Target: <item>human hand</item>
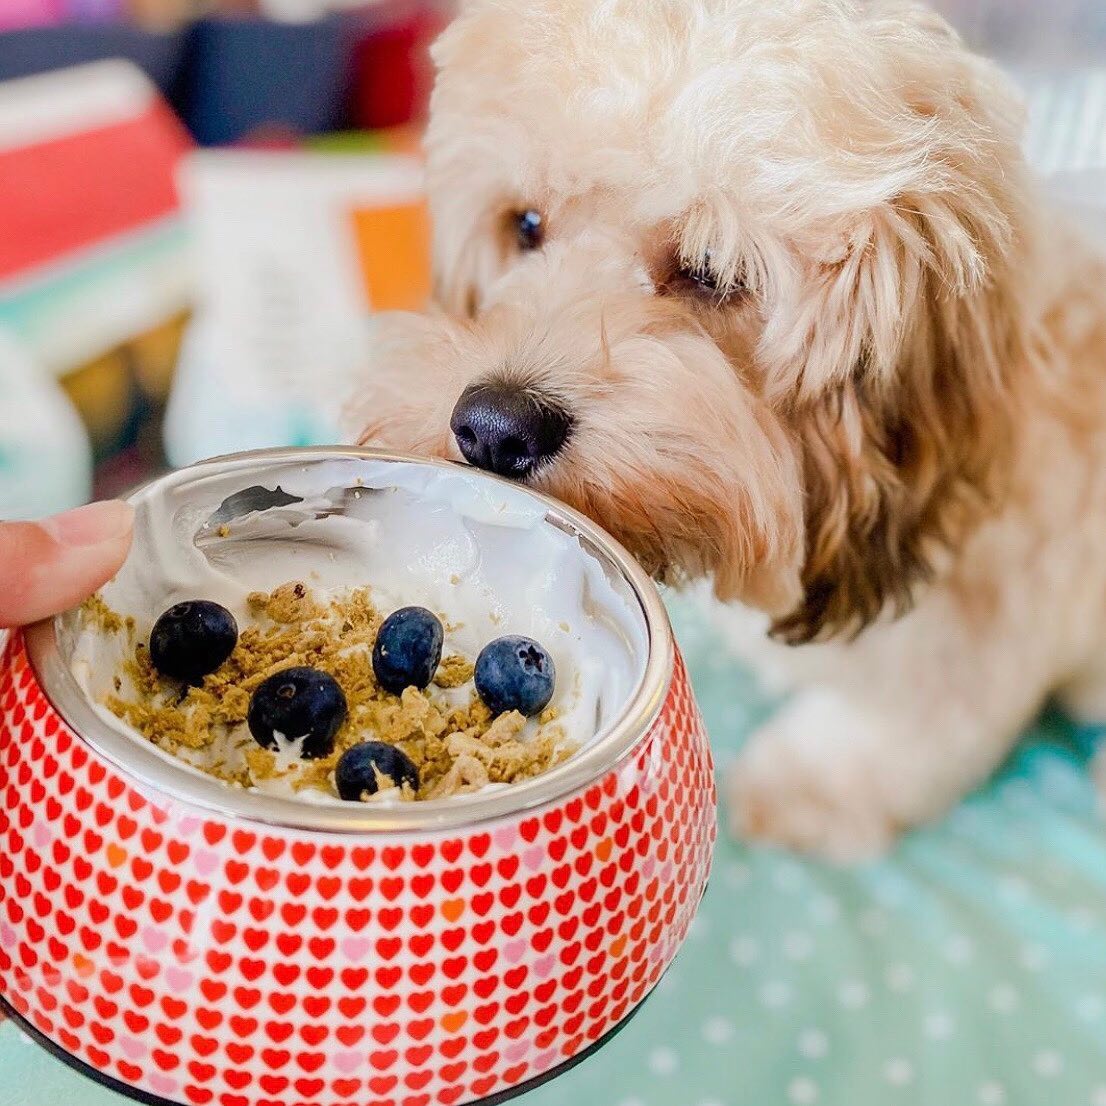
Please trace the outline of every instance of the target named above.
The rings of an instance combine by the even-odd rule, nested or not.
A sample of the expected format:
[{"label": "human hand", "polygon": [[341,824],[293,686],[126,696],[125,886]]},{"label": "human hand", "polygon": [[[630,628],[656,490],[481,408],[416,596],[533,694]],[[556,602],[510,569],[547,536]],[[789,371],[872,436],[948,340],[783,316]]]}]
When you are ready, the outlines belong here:
[{"label": "human hand", "polygon": [[[92,504],[37,522],[0,522],[0,628],[23,625],[68,609],[95,591],[118,571],[127,555],[132,539],[133,509],[118,500]],[[0,1023],[5,1015],[0,1009]]]},{"label": "human hand", "polygon": [[132,537],[133,509],[119,500],[91,504],[38,522],[0,522],[0,628],[24,625],[65,610],[86,598],[116,573],[128,554]]}]

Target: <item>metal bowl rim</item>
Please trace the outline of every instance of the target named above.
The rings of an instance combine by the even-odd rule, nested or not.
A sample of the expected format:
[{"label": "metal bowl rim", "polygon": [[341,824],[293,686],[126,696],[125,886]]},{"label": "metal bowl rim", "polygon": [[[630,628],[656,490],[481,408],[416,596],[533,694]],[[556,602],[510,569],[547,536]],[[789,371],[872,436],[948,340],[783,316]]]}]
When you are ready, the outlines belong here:
[{"label": "metal bowl rim", "polygon": [[[267,461],[317,463],[342,457],[450,469],[463,468],[475,478],[501,483],[544,504],[546,522],[574,535],[621,576],[640,606],[646,629],[646,658],[641,679],[619,715],[586,748],[556,768],[532,780],[491,791],[450,799],[392,805],[356,804],[315,804],[230,787],[191,769],[151,745],[110,725],[94,710],[60,653],[57,619],[47,619],[24,630],[29,662],[40,687],[54,709],[79,738],[149,797],[172,800],[205,814],[298,830],[350,834],[379,833],[413,834],[460,829],[514,816],[554,804],[586,789],[624,762],[657,721],[674,674],[675,647],[669,620],[655,584],[620,543],[579,512],[539,492],[447,460],[430,460],[359,447],[308,447],[252,451],[211,458],[186,469],[198,479]],[[160,483],[180,472],[142,484],[127,498],[131,501],[156,492]]]}]

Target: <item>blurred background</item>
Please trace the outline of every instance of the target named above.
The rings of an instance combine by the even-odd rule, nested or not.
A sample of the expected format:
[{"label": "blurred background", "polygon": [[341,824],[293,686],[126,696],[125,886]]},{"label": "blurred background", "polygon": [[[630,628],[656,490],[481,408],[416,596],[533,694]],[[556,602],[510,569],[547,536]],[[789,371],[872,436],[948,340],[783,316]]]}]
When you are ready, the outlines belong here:
[{"label": "blurred background", "polygon": [[426,47],[444,23],[446,8],[433,0],[336,3],[331,0],[0,0],[0,517],[29,517],[123,490],[161,467],[243,447],[335,441],[336,403],[364,355],[369,312],[422,305],[428,292],[426,226],[417,138],[431,83]]},{"label": "blurred background", "polygon": [[[0,517],[33,517],[125,489],[164,468],[233,449],[335,441],[337,407],[366,359],[374,311],[418,307],[428,298],[429,270],[419,142],[431,77],[425,50],[450,13],[447,0],[0,0]],[[1039,1106],[1106,1106],[1106,842],[1087,767],[1092,746],[1102,738],[1047,714],[998,777],[941,824],[913,835],[886,863],[849,873],[719,839],[713,882],[686,948],[643,1015],[596,1059],[527,1098],[535,1106]],[[1106,216],[1106,0],[936,0],[972,43],[1004,61],[1028,97],[1027,152],[1067,207]],[[669,603],[721,765],[768,709],[693,607]],[[119,1103],[27,1044],[11,1025],[0,1026],[0,1106]]]},{"label": "blurred background", "polygon": [[[31,517],[126,488],[155,470],[238,448],[334,441],[336,405],[365,357],[371,311],[419,306],[428,294],[427,227],[421,196],[418,138],[431,78],[425,49],[449,16],[448,0],[0,0],[0,517]],[[1050,173],[1061,174],[1094,163],[1106,124],[1106,92],[1092,66],[1106,58],[1106,3],[1089,0],[939,0],[970,40],[1008,60],[1038,93],[1036,151]]]}]

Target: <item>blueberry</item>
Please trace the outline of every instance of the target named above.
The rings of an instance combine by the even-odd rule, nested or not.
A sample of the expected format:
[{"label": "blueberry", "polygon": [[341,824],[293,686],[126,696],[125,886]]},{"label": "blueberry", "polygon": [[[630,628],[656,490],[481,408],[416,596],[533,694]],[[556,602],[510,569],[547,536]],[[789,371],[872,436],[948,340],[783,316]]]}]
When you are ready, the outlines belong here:
[{"label": "blueberry", "polygon": [[553,659],[543,647],[532,639],[521,636],[506,636],[495,640],[485,647],[478,656],[475,668],[475,686],[480,696],[488,707],[497,714],[516,710],[527,716],[536,715],[547,705],[553,694],[556,675]]},{"label": "blueberry", "polygon": [[347,801],[360,801],[364,793],[375,794],[379,789],[378,774],[390,780],[399,788],[406,784],[417,792],[420,782],[417,768],[408,756],[396,747],[382,742],[370,741],[354,746],[346,751],[339,760],[335,772],[336,787],[341,798]]},{"label": "blueberry", "polygon": [[278,734],[290,742],[302,739],[301,755],[307,759],[319,759],[332,754],[336,733],[347,716],[347,702],[341,687],[329,674],[308,667],[292,667],[271,676],[258,686],[251,699],[247,716],[247,724],[255,740],[266,749],[278,749]]},{"label": "blueberry", "polygon": [[422,690],[429,685],[440,663],[444,636],[442,624],[434,614],[422,607],[406,607],[395,611],[381,625],[374,646],[372,660],[377,682],[385,690],[397,695],[410,685]]},{"label": "blueberry", "polygon": [[222,606],[211,601],[195,600],[176,604],[163,613],[154,624],[150,639],[150,658],[155,669],[164,676],[190,684],[197,683],[220,666],[232,653],[238,641],[238,627],[232,614]]}]

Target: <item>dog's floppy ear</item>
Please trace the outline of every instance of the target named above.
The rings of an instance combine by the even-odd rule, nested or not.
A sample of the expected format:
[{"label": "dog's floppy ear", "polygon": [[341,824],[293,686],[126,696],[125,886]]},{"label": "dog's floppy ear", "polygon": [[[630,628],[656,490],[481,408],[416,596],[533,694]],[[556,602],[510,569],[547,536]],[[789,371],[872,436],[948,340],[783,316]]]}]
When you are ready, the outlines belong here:
[{"label": "dog's floppy ear", "polygon": [[1030,187],[1024,174],[1018,142],[1018,112],[996,72],[954,45],[954,62],[939,56],[949,43],[943,35],[928,54],[922,47],[934,17],[927,15],[905,35],[901,71],[916,78],[908,91],[913,123],[887,167],[889,183],[908,165],[911,177],[851,223],[847,248],[821,268],[803,346],[807,354],[786,411],[801,458],[806,496],[806,542],[802,604],[776,624],[777,636],[795,643],[858,630],[887,610],[908,609],[916,585],[931,575],[942,548],[955,547],[1004,492],[1019,420],[1043,379],[1032,281],[1034,270]]}]

